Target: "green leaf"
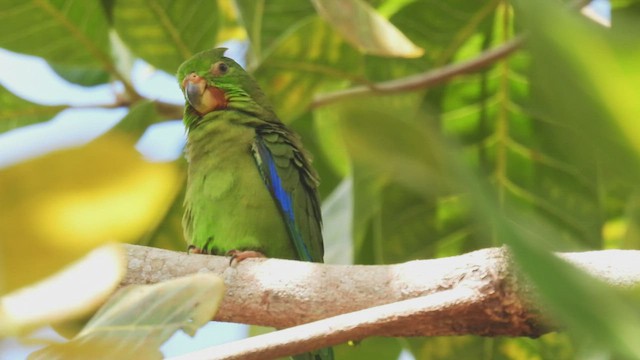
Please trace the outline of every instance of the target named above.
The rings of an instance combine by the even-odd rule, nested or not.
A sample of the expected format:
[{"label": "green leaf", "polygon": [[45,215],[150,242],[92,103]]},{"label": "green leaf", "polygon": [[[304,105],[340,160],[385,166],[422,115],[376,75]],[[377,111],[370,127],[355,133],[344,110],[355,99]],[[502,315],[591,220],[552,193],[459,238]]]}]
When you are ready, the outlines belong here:
[{"label": "green leaf", "polygon": [[539,360],[543,359],[566,360],[576,359],[576,355],[571,345],[569,337],[565,334],[559,333],[549,333],[537,339],[518,337],[490,337],[468,336],[415,338],[407,339],[410,349],[417,360],[446,360],[466,358],[473,353],[475,358],[500,360]]},{"label": "green leaf", "polygon": [[542,359],[571,360],[576,358],[575,350],[571,343],[569,336],[565,333],[556,332],[544,335],[538,339],[522,338],[500,338],[495,342],[494,351],[499,354],[501,358],[517,360],[522,359]]},{"label": "green leaf", "polygon": [[107,83],[110,79],[110,74],[99,67],[82,66],[78,65],[59,64],[51,63],[49,64],[54,72],[64,79],[72,83],[84,86],[93,86]]},{"label": "green leaf", "polygon": [[[627,33],[612,32],[602,29],[551,1],[518,2],[518,13],[522,14],[525,28],[530,31],[530,45],[533,67],[531,77],[537,81],[532,101],[545,120],[571,130],[557,133],[548,132],[550,142],[587,175],[597,180],[594,192],[605,201],[620,196],[610,192],[611,183],[628,183],[636,189],[640,177],[637,170],[640,154],[637,122],[634,115],[638,110],[637,98],[639,94],[638,79],[640,72],[637,63],[638,52],[630,45],[634,39]],[[557,316],[566,322],[570,331],[581,339],[594,342],[595,346],[628,358],[639,358],[640,348],[633,339],[638,337],[639,318],[637,311],[637,298],[622,294],[587,276],[544,252],[540,245],[547,239],[561,239],[562,235],[553,227],[528,214],[520,213],[516,220],[523,222],[524,226],[514,226],[513,222],[500,222],[497,229],[501,238],[508,240],[520,265],[529,275]],[[574,302],[570,299],[589,299],[585,301]],[[611,310],[603,313],[603,307]]]},{"label": "green leaf", "polygon": [[81,358],[104,359],[162,359],[159,347],[177,331],[181,329],[191,336],[202,326],[213,318],[224,296],[224,281],[217,276],[212,274],[196,274],[152,285],[133,285],[122,289],[106,303],[75,338],[69,342],[49,346],[32,354],[28,359],[58,359]]},{"label": "green leaf", "polygon": [[351,157],[369,168],[381,171],[387,179],[397,181],[419,192],[446,193],[453,182],[451,178],[452,174],[446,172],[447,166],[444,152],[434,134],[421,120],[427,120],[415,115],[416,95],[398,95],[386,97],[373,96],[334,106],[333,110],[340,113],[344,134]]},{"label": "green leaf", "polygon": [[[464,0],[452,0],[445,2],[434,0],[411,1],[391,15],[390,19],[400,30],[420,47],[426,49],[425,58],[415,64],[424,66],[424,60],[437,66],[450,62],[458,52],[463,45],[474,38],[479,40],[485,38],[491,39],[491,32],[492,20],[496,15],[496,9],[500,3],[499,1],[472,2]],[[476,51],[466,53],[468,58],[476,55]]]},{"label": "green leaf", "polygon": [[331,107],[324,107],[313,111],[313,129],[316,136],[319,148],[323,153],[325,158],[333,171],[337,174],[342,177],[346,176],[350,171],[351,166],[345,142],[345,139],[342,133],[340,123],[341,119]]},{"label": "green leaf", "polygon": [[[624,133],[632,134],[638,129],[634,119],[626,114],[634,111],[633,94],[640,94],[637,84],[638,71],[630,67],[622,73],[620,66],[639,55],[629,52],[627,44],[621,44],[622,37],[616,37],[605,29],[599,29],[588,20],[577,15],[568,16],[551,26],[551,21],[564,11],[559,9],[550,10],[532,9],[522,17],[524,25],[535,20],[536,35],[529,40],[532,58],[531,63],[529,113],[534,120],[528,127],[536,135],[533,143],[530,136],[522,134],[517,142],[525,145],[528,154],[520,149],[520,153],[531,159],[534,166],[529,177],[529,185],[523,186],[522,180],[514,182],[515,186],[528,192],[519,192],[566,231],[565,237],[600,248],[602,229],[608,219],[621,213],[631,188],[635,187],[640,177],[631,147],[632,143],[624,139]],[[578,40],[592,48],[603,49],[594,53],[575,45]],[[615,121],[626,121],[631,126],[626,129],[617,128]],[[616,58],[616,51],[626,55]],[[523,141],[526,136],[530,139],[528,144]],[[556,31],[563,34],[556,38]],[[607,82],[601,79],[616,79]],[[628,188],[620,192],[621,186]],[[598,76],[590,75],[593,70]],[[549,91],[558,92],[554,96]],[[612,205],[616,201],[621,205]]]},{"label": "green leaf", "polygon": [[[637,34],[640,30],[636,21],[634,26],[612,31],[595,26],[587,20],[556,9],[548,16],[538,15],[550,6],[542,4],[524,17],[529,27],[538,31],[531,41],[532,54],[536,57],[532,74],[538,80],[533,98],[536,109],[550,121],[556,123],[566,123],[575,133],[570,137],[562,135],[551,139],[559,147],[562,141],[569,145],[565,151],[578,161],[578,166],[593,162],[593,158],[599,151],[607,155],[602,159],[601,169],[611,176],[626,178],[635,182],[640,178],[637,155],[640,151],[640,127],[634,115],[640,111],[640,105],[636,100],[640,94],[640,69],[636,61],[640,55],[640,51],[632,46],[634,38],[631,34]],[[571,92],[563,92],[556,98],[547,93],[553,88],[576,89]],[[583,41],[596,51],[590,51],[577,44]],[[551,28],[562,30],[562,35],[557,38]],[[552,28],[554,19],[564,22]],[[589,145],[593,151],[585,151],[585,145]]]},{"label": "green leaf", "polygon": [[[548,224],[527,213],[511,208],[502,213],[495,210],[497,204],[491,205],[476,188],[474,192],[474,203],[480,204],[476,210],[480,213],[479,218],[492,222],[497,236],[508,244],[518,265],[527,275],[541,295],[543,302],[552,312],[559,323],[565,324],[569,332],[594,348],[598,348],[628,358],[636,358],[640,356],[640,345],[635,341],[640,335],[640,317],[637,310],[638,297],[621,291],[608,284],[587,274],[550,253],[549,249],[553,246],[553,239],[561,239],[561,234]],[[598,311],[604,308],[609,309],[606,313]],[[586,301],[575,301],[575,299],[589,299]]]},{"label": "green leaf", "polygon": [[161,0],[125,0],[117,1],[113,9],[114,27],[126,45],[137,55],[149,63],[171,74],[176,72],[180,64],[197,52],[209,49],[214,47],[219,23],[217,2],[209,0],[179,1]]},{"label": "green leaf", "polygon": [[[557,225],[564,232],[565,248],[575,248],[577,244],[600,245],[600,229],[605,220],[601,210],[604,205],[597,193],[600,177],[596,173],[595,163],[590,159],[581,166],[566,154],[567,144],[575,141],[574,130],[567,127],[563,121],[550,121],[530,106],[530,95],[538,86],[529,82],[529,69],[530,57],[523,53],[518,53],[482,72],[457,78],[449,82],[440,97],[436,99],[441,107],[441,127],[445,134],[456,139],[464,145],[467,161],[490,175],[492,182],[497,186],[499,201],[505,204],[518,204],[532,209]],[[455,58],[466,58],[513,36],[514,13],[499,7],[495,11],[493,28],[483,30],[484,39],[479,37],[469,39],[460,49]],[[556,137],[564,139],[555,146],[548,140]],[[582,145],[580,151],[586,153],[592,151]],[[531,76],[534,82],[539,81],[540,76]]]},{"label": "green leaf", "polygon": [[108,24],[101,2],[97,0],[76,1],[70,0],[33,0],[29,1],[15,0],[7,0],[0,4],[0,46],[16,52],[26,53],[42,57],[51,62],[58,64],[87,66],[88,65],[99,65],[105,69],[109,69],[111,62],[109,55]]},{"label": "green leaf", "polygon": [[402,349],[400,345],[400,340],[395,338],[372,337],[356,342],[353,344],[344,344],[334,347],[335,358],[338,359],[360,360],[379,359],[397,359]]},{"label": "green leaf", "polygon": [[335,28],[347,41],[365,53],[382,56],[415,58],[423,55],[424,50],[414,44],[399,30],[363,0],[313,0],[312,2],[319,14]]},{"label": "green leaf", "polygon": [[23,126],[43,122],[49,120],[60,112],[69,107],[64,105],[58,106],[46,106],[33,103],[23,99],[13,94],[5,88],[0,86],[0,133]]},{"label": "green leaf", "polygon": [[473,336],[457,336],[455,337],[442,337],[414,338],[408,339],[409,348],[417,360],[445,360],[463,358],[469,354],[474,354],[476,358],[487,359],[495,359],[489,351],[485,350],[486,344],[494,340]]},{"label": "green leaf", "polygon": [[164,120],[157,112],[154,102],[149,100],[143,100],[132,106],[130,110],[124,118],[118,122],[118,124],[111,129],[110,132],[118,132],[130,134],[134,138],[138,138],[142,136],[149,126]]},{"label": "green leaf", "polygon": [[640,3],[640,1],[636,0],[610,0],[611,6],[614,10],[622,8],[630,8],[639,3]]},{"label": "green leaf", "polygon": [[250,69],[257,65],[272,51],[272,47],[277,43],[278,39],[285,36],[290,31],[299,27],[298,24],[308,21],[309,17],[314,16],[315,12],[310,2],[306,1],[272,0],[236,0],[235,3],[238,9],[239,15],[248,37],[251,42],[250,53],[248,64]]},{"label": "green leaf", "polygon": [[438,212],[436,197],[448,195],[457,182],[447,168],[444,153],[449,150],[440,146],[432,131],[412,115],[416,111],[409,104],[416,101],[413,96],[399,96],[384,98],[379,97],[364,99],[330,107],[340,116],[343,131],[353,163],[354,189],[354,246],[356,263],[390,263],[434,256],[437,241],[446,235],[442,233],[436,220]]},{"label": "green leaf", "polygon": [[314,95],[318,90],[344,83],[347,78],[359,78],[352,74],[358,71],[360,57],[348,46],[323,22],[318,17],[304,22],[281,38],[274,48],[261,63],[255,71],[254,75],[275,107],[277,113],[284,122],[290,122],[305,112]]}]

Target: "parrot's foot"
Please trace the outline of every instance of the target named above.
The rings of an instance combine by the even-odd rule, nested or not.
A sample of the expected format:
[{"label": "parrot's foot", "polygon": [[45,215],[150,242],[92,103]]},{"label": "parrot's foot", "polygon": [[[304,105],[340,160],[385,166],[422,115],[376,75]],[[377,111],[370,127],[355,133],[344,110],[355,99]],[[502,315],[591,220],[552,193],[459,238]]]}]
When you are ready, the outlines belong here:
[{"label": "parrot's foot", "polygon": [[200,249],[196,247],[193,245],[189,245],[187,251],[188,254],[209,254],[206,250]]},{"label": "parrot's foot", "polygon": [[226,255],[231,257],[229,264],[230,266],[234,266],[246,259],[251,258],[265,258],[265,255],[257,251],[253,251],[249,250],[247,251],[233,250],[229,250]]}]

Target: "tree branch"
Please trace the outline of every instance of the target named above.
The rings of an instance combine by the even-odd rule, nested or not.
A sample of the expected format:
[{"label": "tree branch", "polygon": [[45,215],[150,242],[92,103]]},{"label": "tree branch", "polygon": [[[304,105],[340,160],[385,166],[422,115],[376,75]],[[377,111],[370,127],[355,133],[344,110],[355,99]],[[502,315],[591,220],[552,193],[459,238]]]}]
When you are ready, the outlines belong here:
[{"label": "tree branch", "polygon": [[[183,106],[157,100],[153,100],[156,111],[161,115],[163,119],[177,120],[183,118]],[[73,106],[73,108],[80,109],[91,109],[96,108],[107,109],[111,109],[123,107],[131,107],[138,102],[147,99],[141,97],[133,101],[125,97],[117,96],[115,101],[111,103],[98,104],[80,105]]]},{"label": "tree branch", "polygon": [[212,347],[171,359],[176,360],[220,359],[235,360],[272,359],[305,352],[314,349],[325,347],[380,334],[398,331],[393,329],[403,326],[425,326],[438,327],[440,322],[453,320],[445,318],[447,313],[455,312],[454,308],[462,306],[468,306],[468,300],[473,298],[472,289],[448,289],[434,294],[370,308],[325,319],[266,334]]},{"label": "tree branch", "polygon": [[[229,259],[225,257],[180,253],[128,244],[129,268],[123,284],[153,283],[202,271],[210,271],[223,277],[227,286],[227,293],[215,320],[285,328],[343,314],[347,314],[293,331],[292,335],[317,336],[322,342],[315,342],[316,347],[339,343],[348,339],[359,339],[370,336],[427,336],[472,334],[488,336],[508,335],[537,337],[553,329],[529,300],[533,295],[532,290],[511,268],[508,253],[505,248],[491,248],[449,258],[414,261],[400,264],[371,266],[355,265],[329,265],[277,259],[247,259],[235,267],[229,267]],[[605,250],[589,252],[561,254],[563,258],[614,286],[625,287],[640,283],[640,251]],[[291,339],[293,347],[297,340]]]},{"label": "tree branch", "polygon": [[493,49],[487,51],[475,58],[464,62],[449,65],[444,67],[438,68],[419,74],[366,86],[359,86],[326,94],[322,94],[316,97],[310,105],[310,108],[316,108],[348,98],[369,93],[376,93],[380,94],[413,91],[435,86],[459,75],[471,73],[478,71],[508,56],[521,47],[524,41],[523,37],[519,36]]}]

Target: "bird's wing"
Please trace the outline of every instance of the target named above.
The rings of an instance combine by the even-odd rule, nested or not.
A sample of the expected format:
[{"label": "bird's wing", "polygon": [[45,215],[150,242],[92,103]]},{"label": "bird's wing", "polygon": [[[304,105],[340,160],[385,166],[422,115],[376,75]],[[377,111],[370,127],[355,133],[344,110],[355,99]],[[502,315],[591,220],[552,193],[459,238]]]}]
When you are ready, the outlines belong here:
[{"label": "bird's wing", "polygon": [[306,261],[323,262],[323,246],[321,228],[321,216],[319,200],[316,189],[318,184],[318,179],[296,136],[285,128],[269,126],[269,127],[257,130],[255,141],[252,147],[253,154],[265,184],[273,196],[284,219],[288,232],[297,252],[299,259]]}]

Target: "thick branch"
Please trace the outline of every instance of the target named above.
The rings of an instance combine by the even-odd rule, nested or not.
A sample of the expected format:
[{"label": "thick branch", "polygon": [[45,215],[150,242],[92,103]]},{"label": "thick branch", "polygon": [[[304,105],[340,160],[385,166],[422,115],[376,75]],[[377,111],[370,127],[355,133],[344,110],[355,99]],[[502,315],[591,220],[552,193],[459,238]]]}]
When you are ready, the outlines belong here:
[{"label": "thick branch", "polygon": [[[229,266],[229,258],[215,256],[191,255],[152,248],[129,245],[129,271],[122,284],[152,283],[197,272],[210,271],[223,277],[227,285],[227,293],[215,320],[253,324],[283,328],[386,304],[412,299],[418,307],[409,312],[385,313],[384,308],[366,316],[351,314],[363,324],[357,332],[343,333],[342,324],[353,329],[354,324],[344,319],[318,325],[325,330],[325,335],[334,333],[331,343],[371,336],[424,336],[474,334],[489,336],[503,335],[536,337],[550,330],[549,326],[526,299],[530,297],[530,289],[512,272],[507,251],[501,248],[486,249],[455,257],[407,262],[402,264],[373,266],[326,265],[276,259],[247,259],[234,268]],[[630,286],[640,282],[640,251],[607,250],[590,252],[562,254],[564,258],[602,279],[617,286]],[[367,321],[385,318],[373,326],[365,326]]]}]

